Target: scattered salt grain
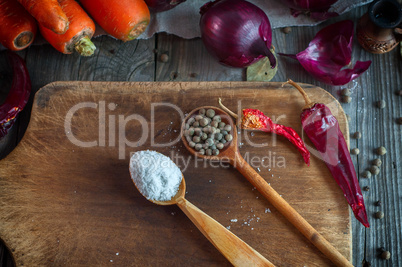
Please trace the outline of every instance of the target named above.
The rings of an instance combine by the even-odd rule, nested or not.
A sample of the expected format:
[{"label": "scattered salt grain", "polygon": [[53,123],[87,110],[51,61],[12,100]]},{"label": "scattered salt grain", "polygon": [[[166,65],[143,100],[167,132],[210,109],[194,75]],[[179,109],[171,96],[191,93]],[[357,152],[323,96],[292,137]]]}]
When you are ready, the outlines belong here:
[{"label": "scattered salt grain", "polygon": [[118,256],[119,254],[117,251],[116,255]]},{"label": "scattered salt grain", "polygon": [[265,213],[271,213],[270,209],[268,208],[266,208],[265,211]]},{"label": "scattered salt grain", "polygon": [[231,219],[231,222],[237,222],[239,220],[235,219]]},{"label": "scattered salt grain", "polygon": [[150,200],[163,201],[170,200],[177,192],[182,179],[182,173],[175,163],[168,157],[155,151],[145,150],[147,151],[140,151],[136,152],[131,156],[130,163],[130,170],[131,176],[136,186],[141,193],[145,197]]},{"label": "scattered salt grain", "polygon": [[259,167],[256,169],[260,172],[261,171]]},{"label": "scattered salt grain", "polygon": [[231,227],[229,226],[226,227],[229,231]]}]

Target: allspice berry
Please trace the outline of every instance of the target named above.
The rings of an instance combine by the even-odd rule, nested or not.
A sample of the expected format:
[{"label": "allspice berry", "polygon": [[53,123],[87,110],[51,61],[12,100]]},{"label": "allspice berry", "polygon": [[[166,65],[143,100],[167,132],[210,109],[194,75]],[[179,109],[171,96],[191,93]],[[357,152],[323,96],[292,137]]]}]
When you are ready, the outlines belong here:
[{"label": "allspice berry", "polygon": [[384,213],[381,211],[379,211],[375,213],[375,218],[380,219],[382,219],[384,217]]},{"label": "allspice berry", "polygon": [[379,102],[378,100],[376,104],[378,108],[382,109],[386,107],[386,102],[384,100],[380,100]]},{"label": "allspice berry", "polygon": [[381,206],[382,204],[383,203],[379,200],[374,204],[377,206]]},{"label": "allspice berry", "polygon": [[398,124],[402,125],[402,117],[398,117],[400,118],[396,118],[398,119],[396,120]]},{"label": "allspice berry", "polygon": [[164,55],[163,53],[160,57],[160,61],[164,63],[168,62],[169,60],[169,56],[168,55],[164,53]]},{"label": "allspice berry", "polygon": [[383,164],[382,163],[381,159],[377,158],[373,160],[372,164],[378,167],[379,167]]},{"label": "allspice berry", "polygon": [[366,170],[366,171],[363,172],[362,175],[364,178],[370,178],[371,177],[371,173],[370,172]]},{"label": "allspice berry", "polygon": [[373,166],[370,167],[370,172],[374,175],[375,175],[379,174],[380,170],[378,167],[373,165]]},{"label": "allspice berry", "polygon": [[391,256],[391,253],[388,251],[383,251],[381,254],[381,258],[385,260],[389,260]]},{"label": "allspice berry", "polygon": [[362,189],[365,191],[369,191],[370,189],[370,187],[368,186],[366,186]]},{"label": "allspice berry", "polygon": [[362,135],[361,134],[358,130],[357,133],[356,131],[353,135],[353,138],[358,139],[360,139]]},{"label": "allspice berry", "polygon": [[357,148],[353,148],[351,151],[351,154],[356,155],[358,155],[360,152],[361,151]]},{"label": "allspice berry", "polygon": [[346,96],[350,96],[351,94],[351,93],[350,89],[346,88],[345,88],[341,90],[341,95]]},{"label": "allspice berry", "polygon": [[352,99],[350,96],[346,95],[342,96],[342,102],[345,103],[350,103]]},{"label": "allspice berry", "polygon": [[283,29],[282,27],[282,32],[286,34],[290,33],[291,31],[291,27],[284,27]]},{"label": "allspice berry", "polygon": [[387,152],[385,147],[381,146],[380,147],[376,149],[376,153],[379,155],[383,155],[387,153],[385,152]]}]

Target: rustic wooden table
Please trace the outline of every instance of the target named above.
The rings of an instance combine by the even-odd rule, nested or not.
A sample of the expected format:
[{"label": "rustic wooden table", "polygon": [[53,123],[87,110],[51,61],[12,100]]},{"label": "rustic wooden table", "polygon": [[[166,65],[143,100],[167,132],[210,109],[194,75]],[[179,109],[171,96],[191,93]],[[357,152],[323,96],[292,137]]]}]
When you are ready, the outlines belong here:
[{"label": "rustic wooden table", "polygon": [[[402,214],[402,162],[400,158],[402,151],[402,126],[397,123],[397,118],[402,117],[402,97],[399,92],[402,88],[402,60],[398,48],[386,54],[374,55],[363,50],[355,39],[352,61],[372,60],[372,64],[368,71],[357,79],[344,86],[338,87],[331,86],[318,82],[302,69],[296,61],[286,58],[279,57],[279,69],[273,81],[285,81],[290,78],[298,82],[314,84],[325,89],[340,100],[340,89],[349,88],[352,92],[352,102],[341,106],[350,117],[350,133],[361,132],[362,139],[351,138],[350,148],[359,148],[360,154],[353,158],[363,192],[371,227],[366,229],[352,217],[353,241],[353,265],[358,266],[371,266],[402,266],[402,232],[401,228]],[[88,58],[80,57],[76,54],[64,55],[56,51],[48,45],[37,45],[19,53],[26,61],[33,85],[33,92],[53,81],[72,81],[77,80],[90,81],[246,81],[245,70],[225,67],[217,63],[207,52],[200,39],[185,40],[177,37],[161,33],[150,39],[134,41],[124,43],[106,36],[99,37],[93,40],[97,48],[94,56]],[[279,29],[273,30],[273,43],[277,50],[284,53],[295,53],[305,49],[317,31],[328,24],[349,18],[355,22],[367,11],[367,6],[363,6],[341,16],[330,20],[314,27],[293,27],[287,35]],[[8,135],[0,141],[0,155],[3,159],[18,143],[23,136],[30,117],[30,105],[21,114]],[[0,55],[0,73],[1,99],[5,98],[10,81],[10,74],[7,68],[4,50]],[[379,174],[368,179],[362,177],[362,172],[370,167],[374,158],[381,158],[383,163]],[[4,245],[0,243],[0,266],[13,266],[12,257]],[[388,261],[380,258],[381,248],[389,251],[392,255]],[[385,146],[388,152],[383,156],[376,155],[374,151],[379,146]],[[382,109],[378,108],[375,103],[383,99],[387,105]],[[383,219],[375,219],[376,211],[383,211],[385,215]],[[168,62],[161,62],[159,57],[166,53],[169,57]]]}]

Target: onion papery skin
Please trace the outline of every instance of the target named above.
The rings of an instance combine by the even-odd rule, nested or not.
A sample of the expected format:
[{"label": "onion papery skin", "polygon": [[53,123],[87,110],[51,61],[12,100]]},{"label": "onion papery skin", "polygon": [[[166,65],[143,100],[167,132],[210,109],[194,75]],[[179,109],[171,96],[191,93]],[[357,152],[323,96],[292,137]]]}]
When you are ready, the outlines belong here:
[{"label": "onion papery skin", "polygon": [[354,30],[354,23],[350,20],[344,20],[329,25],[322,29],[318,32],[305,50],[293,55],[279,53],[279,55],[286,56],[297,59],[304,69],[312,75],[316,79],[327,84],[337,86],[344,85],[357,78],[367,70],[371,64],[371,61],[357,61],[353,68],[346,68],[351,64]]}]

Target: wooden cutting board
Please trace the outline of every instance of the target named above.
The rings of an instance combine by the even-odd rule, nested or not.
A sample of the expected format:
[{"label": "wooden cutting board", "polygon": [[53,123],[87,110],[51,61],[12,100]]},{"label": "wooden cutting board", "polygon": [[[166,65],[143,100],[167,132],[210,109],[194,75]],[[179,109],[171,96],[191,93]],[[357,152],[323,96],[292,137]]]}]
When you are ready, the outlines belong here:
[{"label": "wooden cutting board", "polygon": [[[183,171],[187,185],[187,199],[229,229],[277,266],[327,266],[332,264],[254,189],[236,169],[227,165],[196,160],[185,149],[178,137],[182,117],[194,108],[206,105],[218,105],[218,97],[222,98],[225,105],[236,112],[240,108],[258,108],[277,122],[292,127],[301,135],[300,112],[305,102],[296,90],[289,86],[282,88],[280,83],[223,82],[175,83],[57,82],[47,85],[36,94],[30,125],[22,141],[12,153],[0,163],[0,237],[9,248],[18,266],[179,266],[226,266],[230,264],[209,242],[180,210],[177,206],[158,206],[147,201],[135,188],[130,178],[128,167],[130,153],[146,149],[156,150],[171,157]],[[306,166],[296,148],[282,137],[260,132],[241,132],[240,150],[245,159],[314,227],[347,258],[351,259],[351,229],[349,208],[343,194],[322,161],[312,155],[310,167]],[[302,84],[313,101],[326,103],[337,117],[346,140],[350,139],[345,115],[339,103],[327,92],[315,86]]]}]

